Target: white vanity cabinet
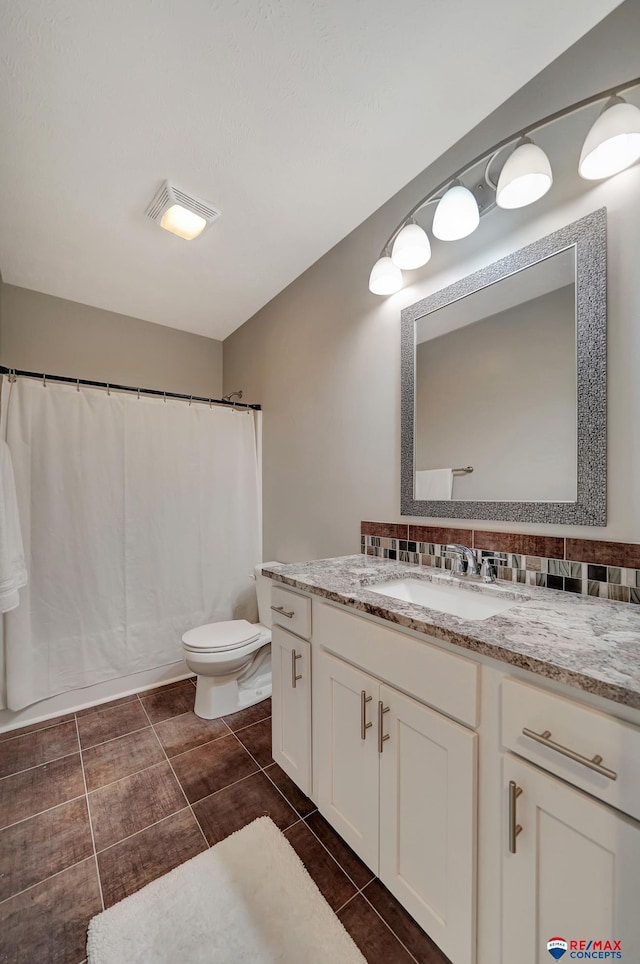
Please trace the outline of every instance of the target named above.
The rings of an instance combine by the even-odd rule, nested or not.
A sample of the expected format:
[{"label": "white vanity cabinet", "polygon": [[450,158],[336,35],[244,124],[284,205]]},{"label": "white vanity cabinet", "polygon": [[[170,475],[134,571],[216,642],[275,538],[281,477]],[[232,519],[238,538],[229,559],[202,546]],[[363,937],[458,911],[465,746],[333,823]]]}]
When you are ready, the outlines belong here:
[{"label": "white vanity cabinet", "polygon": [[622,941],[623,960],[640,961],[640,713],[446,643],[345,606],[279,586],[274,588],[273,671],[273,756],[296,784],[314,800],[325,818],[382,881],[454,964],[541,964],[550,960],[546,943],[554,937],[581,941]]},{"label": "white vanity cabinet", "polygon": [[502,883],[502,961],[523,964],[546,964],[550,959],[546,943],[558,935],[566,940],[622,940],[623,959],[638,961],[640,954],[640,927],[638,898],[640,885],[640,825],[622,814],[525,762],[505,754],[503,761],[504,793],[504,829]]}]

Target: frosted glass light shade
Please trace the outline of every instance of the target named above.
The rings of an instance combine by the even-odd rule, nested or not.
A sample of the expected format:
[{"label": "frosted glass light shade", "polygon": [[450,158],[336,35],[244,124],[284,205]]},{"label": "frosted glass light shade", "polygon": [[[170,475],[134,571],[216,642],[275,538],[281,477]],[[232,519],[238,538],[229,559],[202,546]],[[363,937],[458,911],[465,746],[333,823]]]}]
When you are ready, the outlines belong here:
[{"label": "frosted glass light shade", "polygon": [[456,185],[448,190],[437,205],[432,228],[434,236],[441,240],[458,240],[471,234],[477,227],[479,223],[479,209],[475,198],[471,191],[461,185]]},{"label": "frosted glass light shade", "polygon": [[387,295],[397,292],[403,286],[403,277],[400,269],[394,265],[390,257],[384,256],[379,259],[374,265],[371,272],[369,282],[369,288],[372,293],[379,295]]},{"label": "frosted glass light shade", "polygon": [[428,236],[418,224],[410,223],[401,230],[394,241],[391,256],[392,264],[401,269],[410,270],[423,266],[431,259],[431,247]]},{"label": "frosted glass light shade", "polygon": [[588,179],[598,179],[612,176],[628,167],[640,158],[640,109],[617,98],[606,106],[587,134],[581,153],[578,170],[581,177]]},{"label": "frosted glass light shade", "polygon": [[519,145],[507,160],[501,172],[497,185],[496,204],[503,209],[514,209],[526,206],[536,201],[548,192],[553,182],[552,170],[548,157],[542,149],[528,140]]},{"label": "frosted glass light shade", "polygon": [[205,219],[178,204],[174,204],[167,209],[162,216],[160,223],[162,227],[184,239],[191,240],[198,236],[203,230],[207,223]]}]

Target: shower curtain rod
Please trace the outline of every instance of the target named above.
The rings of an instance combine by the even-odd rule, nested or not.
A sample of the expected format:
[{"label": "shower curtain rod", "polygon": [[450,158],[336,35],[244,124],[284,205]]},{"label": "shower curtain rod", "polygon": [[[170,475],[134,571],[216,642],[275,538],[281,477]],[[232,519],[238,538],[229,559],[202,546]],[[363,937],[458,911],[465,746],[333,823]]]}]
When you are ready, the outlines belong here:
[{"label": "shower curtain rod", "polygon": [[186,394],[127,386],[111,383],[34,372],[0,366],[0,374],[11,376],[27,377],[42,380],[45,387],[47,381],[71,384],[78,387],[83,386],[128,392],[140,395],[149,395],[162,398],[178,399],[205,403],[238,409],[261,411],[261,404],[236,403],[226,400]]}]

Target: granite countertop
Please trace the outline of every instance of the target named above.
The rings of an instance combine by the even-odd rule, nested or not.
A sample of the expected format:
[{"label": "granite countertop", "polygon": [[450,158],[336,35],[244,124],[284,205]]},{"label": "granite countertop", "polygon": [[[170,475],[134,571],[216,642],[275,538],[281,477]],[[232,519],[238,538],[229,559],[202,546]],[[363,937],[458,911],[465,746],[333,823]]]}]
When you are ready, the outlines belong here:
[{"label": "granite countertop", "polygon": [[[480,582],[464,582],[439,569],[423,567],[360,555],[354,555],[295,564],[271,564],[263,570],[265,575],[283,584],[324,597],[354,609],[488,656],[628,706],[640,708],[640,607],[632,605],[503,581],[488,585]],[[461,592],[499,593],[522,601],[511,609],[486,619],[470,620],[368,591],[367,585],[407,576],[436,584],[448,583],[459,586]]]}]

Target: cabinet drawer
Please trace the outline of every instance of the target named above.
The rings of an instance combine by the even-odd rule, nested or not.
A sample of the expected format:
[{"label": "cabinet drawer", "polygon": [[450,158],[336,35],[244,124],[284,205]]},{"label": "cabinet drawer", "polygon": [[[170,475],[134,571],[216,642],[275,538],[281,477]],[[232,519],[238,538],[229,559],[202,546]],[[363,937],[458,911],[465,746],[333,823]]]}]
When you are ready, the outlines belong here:
[{"label": "cabinet drawer", "polygon": [[437,646],[385,626],[347,610],[314,600],[314,641],[335,654],[425,703],[472,727],[478,724],[478,692],[479,666],[470,660],[448,652]]},{"label": "cabinet drawer", "polygon": [[311,600],[307,597],[283,588],[273,585],[271,592],[271,607],[273,623],[280,625],[299,636],[309,639],[311,635]]},{"label": "cabinet drawer", "polygon": [[[505,747],[636,819],[640,819],[640,729],[585,705],[512,679],[505,679],[502,685],[502,742]],[[594,771],[589,764],[594,762],[598,769]]]}]

